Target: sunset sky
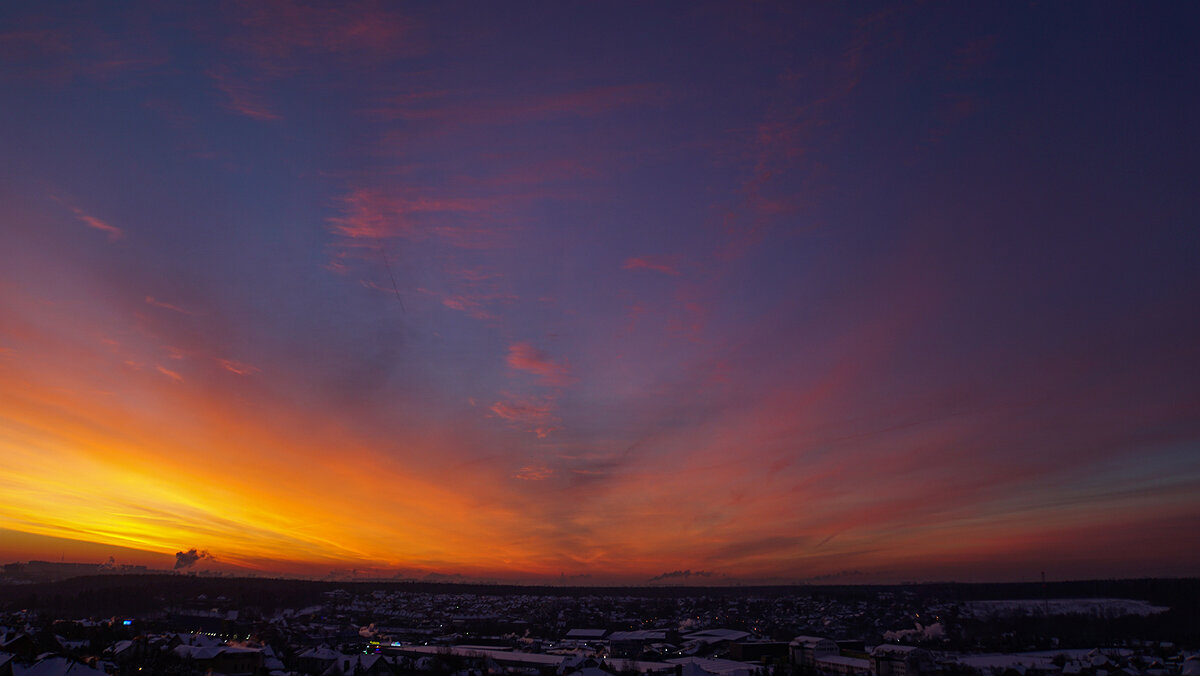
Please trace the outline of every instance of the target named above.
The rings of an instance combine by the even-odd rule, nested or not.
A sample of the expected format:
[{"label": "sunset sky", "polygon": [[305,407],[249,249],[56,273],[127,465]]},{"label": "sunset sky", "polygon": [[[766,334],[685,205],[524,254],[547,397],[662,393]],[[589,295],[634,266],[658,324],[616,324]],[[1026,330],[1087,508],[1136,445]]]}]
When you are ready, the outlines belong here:
[{"label": "sunset sky", "polygon": [[1200,575],[1200,23],[1199,3],[310,2],[0,3],[0,560],[106,561],[171,568],[179,551],[209,552],[193,568],[313,576],[340,574],[596,584],[1020,579]]}]

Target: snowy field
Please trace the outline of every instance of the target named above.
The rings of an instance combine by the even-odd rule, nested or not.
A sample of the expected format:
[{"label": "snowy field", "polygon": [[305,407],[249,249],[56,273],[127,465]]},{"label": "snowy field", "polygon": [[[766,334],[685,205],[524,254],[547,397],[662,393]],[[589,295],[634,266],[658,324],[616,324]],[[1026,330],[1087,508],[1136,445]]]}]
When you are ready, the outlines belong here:
[{"label": "snowy field", "polygon": [[1091,599],[1004,600],[976,601],[964,604],[963,608],[966,613],[976,617],[1000,616],[1024,614],[1033,615],[1089,615],[1099,617],[1117,617],[1131,615],[1146,616],[1168,611],[1167,607],[1153,605],[1145,601],[1125,599],[1097,598]]}]

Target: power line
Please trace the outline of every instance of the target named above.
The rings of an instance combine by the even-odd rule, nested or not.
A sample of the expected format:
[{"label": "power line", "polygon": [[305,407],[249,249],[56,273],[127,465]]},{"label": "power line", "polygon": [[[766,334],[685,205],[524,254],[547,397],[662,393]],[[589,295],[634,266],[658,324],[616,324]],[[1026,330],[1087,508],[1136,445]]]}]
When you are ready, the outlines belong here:
[{"label": "power line", "polygon": [[406,310],[393,272],[383,247],[381,246],[379,249],[380,254],[392,285],[396,298],[400,305],[402,311],[406,312]]}]

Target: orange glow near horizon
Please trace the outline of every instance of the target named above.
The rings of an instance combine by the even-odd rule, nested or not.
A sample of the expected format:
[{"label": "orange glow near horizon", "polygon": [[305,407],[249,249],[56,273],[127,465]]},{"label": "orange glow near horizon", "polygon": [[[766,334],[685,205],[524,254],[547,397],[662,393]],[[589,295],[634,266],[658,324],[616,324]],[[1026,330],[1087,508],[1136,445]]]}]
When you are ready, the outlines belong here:
[{"label": "orange glow near horizon", "polygon": [[[420,462],[393,461],[331,418],[321,419],[265,404],[270,396],[255,390],[253,414],[239,410],[238,401],[256,387],[219,371],[219,365],[199,364],[206,373],[178,380],[130,363],[154,363],[143,347],[108,338],[102,318],[89,323],[57,310],[49,328],[9,321],[4,334],[12,347],[0,365],[0,456],[2,463],[0,529],[145,551],[167,562],[175,551],[192,548],[209,551],[226,569],[312,575],[350,568],[415,576],[438,572],[493,579],[537,580],[602,571],[595,582],[643,580],[688,561],[716,561],[750,579],[778,579],[781,564],[815,576],[849,555],[861,566],[887,566],[911,558],[912,571],[931,556],[981,561],[1055,536],[1067,524],[1046,521],[1033,532],[1020,515],[1006,522],[961,520],[933,529],[915,527],[906,541],[915,554],[874,551],[896,533],[863,531],[861,524],[888,520],[866,512],[861,496],[812,494],[824,508],[821,517],[796,520],[824,525],[819,537],[793,538],[778,531],[776,486],[753,467],[719,453],[707,459],[700,441],[689,463],[666,476],[652,468],[628,472],[620,492],[602,492],[570,521],[587,540],[547,533],[530,515],[554,506],[533,503],[508,481],[443,462],[466,452],[423,441],[406,453]],[[672,508],[693,493],[719,495],[730,485],[757,485],[760,494],[739,493],[740,523],[724,526],[691,520],[721,519],[714,513],[680,517]],[[1165,513],[1188,504],[1185,495],[1163,497]],[[570,490],[548,495],[550,501],[569,499]],[[802,513],[806,503],[801,495],[789,504]],[[66,344],[54,336],[75,336]]]}]

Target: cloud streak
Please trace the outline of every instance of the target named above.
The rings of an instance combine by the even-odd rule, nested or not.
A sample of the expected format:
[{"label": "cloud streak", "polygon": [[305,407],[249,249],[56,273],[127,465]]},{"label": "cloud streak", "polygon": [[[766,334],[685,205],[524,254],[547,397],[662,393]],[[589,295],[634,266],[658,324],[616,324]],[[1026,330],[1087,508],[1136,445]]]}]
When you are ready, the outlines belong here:
[{"label": "cloud streak", "polygon": [[655,271],[674,276],[680,275],[678,257],[629,257],[624,263],[623,268],[626,270],[648,270]]},{"label": "cloud streak", "polygon": [[529,343],[522,342],[510,345],[506,358],[506,362],[511,369],[532,374],[538,377],[539,382],[544,385],[554,387],[564,387],[572,382],[569,366],[565,362],[561,363],[553,360],[540,350]]},{"label": "cloud streak", "polygon": [[110,241],[116,241],[124,238],[125,234],[123,230],[109,223],[89,214],[83,210],[77,207],[69,207],[76,218],[87,226],[94,229],[105,233]]},{"label": "cloud streak", "polygon": [[145,303],[154,307],[168,310],[186,315],[194,315],[195,313],[170,303],[159,300],[152,296],[146,296]]}]

